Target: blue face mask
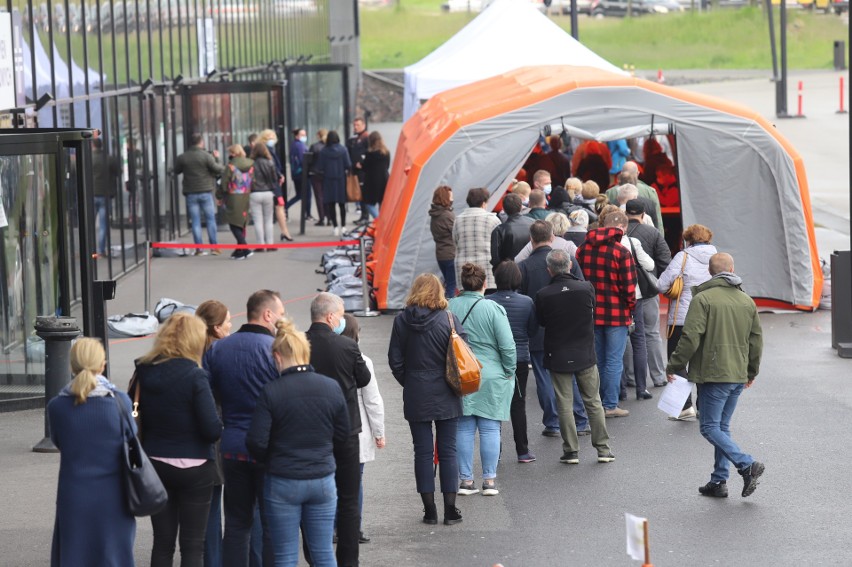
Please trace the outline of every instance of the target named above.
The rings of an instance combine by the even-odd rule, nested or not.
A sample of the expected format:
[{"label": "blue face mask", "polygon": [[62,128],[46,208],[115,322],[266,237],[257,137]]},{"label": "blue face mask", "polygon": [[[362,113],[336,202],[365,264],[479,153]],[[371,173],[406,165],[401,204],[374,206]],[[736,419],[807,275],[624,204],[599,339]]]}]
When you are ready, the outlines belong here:
[{"label": "blue face mask", "polygon": [[273,140],[269,140],[266,142],[266,146],[271,149],[274,148],[275,144],[275,141]]},{"label": "blue face mask", "polygon": [[346,321],[344,317],[340,317],[338,326],[333,329],[333,332],[339,335],[345,330],[346,326]]},{"label": "blue face mask", "polygon": [[299,136],[299,141],[301,141],[304,145],[307,141],[307,137],[305,136],[301,136],[300,138]]}]

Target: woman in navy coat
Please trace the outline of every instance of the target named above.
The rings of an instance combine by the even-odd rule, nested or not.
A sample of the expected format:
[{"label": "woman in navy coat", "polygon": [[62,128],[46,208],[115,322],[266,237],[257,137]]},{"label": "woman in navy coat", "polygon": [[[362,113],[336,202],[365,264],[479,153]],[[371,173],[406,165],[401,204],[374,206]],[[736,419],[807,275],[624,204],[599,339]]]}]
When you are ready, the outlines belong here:
[{"label": "woman in navy coat", "polygon": [[433,452],[432,421],[435,426],[441,485],[444,503],[444,524],[451,525],[461,522],[462,518],[455,504],[458,487],[459,470],[456,455],[456,437],[459,419],[462,414],[462,402],[446,382],[446,359],[450,336],[449,315],[458,334],[466,340],[466,335],[459,320],[447,310],[448,303],[445,297],[443,284],[433,273],[419,275],[414,282],[406,302],[406,308],[395,318],[388,353],[389,365],[394,377],[403,387],[404,417],[409,423],[414,446],[416,484],[425,508],[423,523],[437,524],[437,511],[434,498],[435,482],[432,466]]},{"label": "woman in navy coat", "polygon": [[51,553],[51,566],[94,565],[105,567],[125,567],[134,565],[133,549],[136,527],[135,519],[127,508],[124,492],[121,460],[123,439],[117,397],[126,412],[130,411],[130,400],[102,375],[105,365],[105,350],[97,339],[81,338],[72,346],[70,357],[74,378],[47,407],[52,440],[61,452],[55,523]]},{"label": "woman in navy coat", "polygon": [[[323,198],[326,214],[334,228],[333,233],[338,236],[342,233],[346,218],[346,176],[352,169],[351,161],[347,149],[341,145],[338,133],[332,130],[328,132],[325,146],[320,152],[316,168],[317,173],[321,174],[323,178]],[[340,222],[338,226],[335,203],[340,211]]]}]

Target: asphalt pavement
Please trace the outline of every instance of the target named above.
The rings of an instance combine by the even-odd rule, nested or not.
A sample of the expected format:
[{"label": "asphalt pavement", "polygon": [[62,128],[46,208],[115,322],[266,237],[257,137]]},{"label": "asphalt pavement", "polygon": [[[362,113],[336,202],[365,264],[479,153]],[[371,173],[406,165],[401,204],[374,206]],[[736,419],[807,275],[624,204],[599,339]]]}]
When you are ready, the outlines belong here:
[{"label": "asphalt pavement", "polygon": [[[588,437],[581,438],[580,465],[560,465],[561,440],[543,437],[533,380],[528,387],[529,435],[537,463],[516,464],[510,423],[503,426],[503,458],[498,471],[499,496],[458,496],[464,522],[455,526],[421,524],[422,509],[414,484],[411,439],[402,414],[401,390],[388,371],[386,352],[394,315],[360,319],[363,351],[373,359],[386,407],[387,448],[377,451],[377,460],[366,465],[364,529],[373,539],[361,548],[362,566],[490,566],[500,561],[507,567],[637,565],[625,554],[625,512],[650,519],[651,564],[660,567],[735,565],[852,565],[848,517],[852,517],[852,483],[846,446],[852,416],[851,361],[838,358],[830,346],[831,312],[761,314],[766,344],[758,381],[742,397],[733,424],[733,438],[767,466],[757,491],[745,500],[738,495],[742,485],[734,473],[728,500],[699,497],[696,489],[710,478],[714,453],[693,422],[669,422],[653,401],[625,401],[630,417],[607,420],[616,462],[598,465]],[[155,259],[151,265],[152,298],[169,297],[192,304],[215,297],[229,305],[236,327],[245,322],[245,301],[252,290],[267,288],[281,291],[288,313],[301,329],[309,325],[309,301],[325,280],[315,272],[322,249],[296,249],[259,254],[240,262],[212,256]],[[31,447],[42,438],[43,410],[0,414],[0,558],[0,564],[17,567],[47,565],[53,524],[59,455],[31,453]],[[828,105],[824,111],[806,110],[808,116],[784,132],[805,156],[815,204],[821,255],[827,256],[834,248],[849,248],[848,186],[848,117],[830,117]],[[152,346],[151,338],[110,341],[112,380],[125,388],[132,371],[132,360]],[[139,270],[119,281],[116,299],[109,305],[111,314],[143,310],[143,274]],[[137,564],[148,564],[151,545],[150,521],[138,520],[136,554]],[[333,240],[330,228],[312,226],[297,241]],[[745,92],[745,82],[728,84],[726,92]],[[823,210],[839,230],[819,221]],[[809,152],[822,156],[811,169]],[[835,74],[821,74],[828,86]],[[400,126],[382,125],[386,132]]]}]

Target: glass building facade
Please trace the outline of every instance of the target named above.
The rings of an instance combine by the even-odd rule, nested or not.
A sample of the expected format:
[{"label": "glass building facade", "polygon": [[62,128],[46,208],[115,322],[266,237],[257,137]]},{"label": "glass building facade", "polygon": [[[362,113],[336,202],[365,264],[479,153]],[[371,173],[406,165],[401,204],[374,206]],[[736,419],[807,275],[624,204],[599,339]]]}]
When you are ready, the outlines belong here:
[{"label": "glass building facade", "polygon": [[[81,226],[80,206],[79,182],[85,166],[79,151],[59,144],[40,147],[39,152],[22,153],[12,145],[0,145],[0,412],[10,401],[43,397],[43,344],[32,331],[36,315],[78,315],[92,299],[83,273],[90,268],[97,279],[115,279],[144,262],[145,241],[169,241],[187,232],[186,206],[172,166],[192,132],[202,132],[207,148],[225,154],[230,144],[246,144],[249,133],[272,127],[284,143],[291,123],[313,132],[322,127],[347,131],[351,94],[348,86],[358,59],[357,0],[9,0],[0,9],[0,60],[11,41],[15,67],[15,107],[0,108],[0,126],[7,132],[43,132],[47,129],[95,130],[112,166],[108,175],[96,178],[106,198],[106,220],[91,216],[91,224],[106,224],[106,253],[94,258],[95,226]],[[277,150],[284,156],[287,150],[283,142]]]}]

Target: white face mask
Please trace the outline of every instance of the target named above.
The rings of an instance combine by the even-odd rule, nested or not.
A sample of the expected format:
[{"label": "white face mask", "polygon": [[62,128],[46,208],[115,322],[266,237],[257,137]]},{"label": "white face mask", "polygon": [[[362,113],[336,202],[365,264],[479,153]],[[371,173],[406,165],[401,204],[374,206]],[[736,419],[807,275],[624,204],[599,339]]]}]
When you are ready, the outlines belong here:
[{"label": "white face mask", "polygon": [[307,138],[306,136],[302,136],[298,138],[303,144],[307,143]]},{"label": "white face mask", "polygon": [[522,201],[522,205],[525,207],[529,206],[529,199],[527,199]]},{"label": "white face mask", "polygon": [[552,185],[548,184],[543,187],[543,191],[545,194],[546,195],[550,195],[552,190],[551,186]]}]

